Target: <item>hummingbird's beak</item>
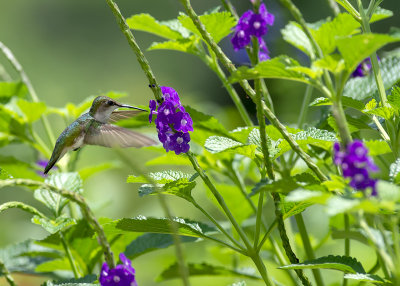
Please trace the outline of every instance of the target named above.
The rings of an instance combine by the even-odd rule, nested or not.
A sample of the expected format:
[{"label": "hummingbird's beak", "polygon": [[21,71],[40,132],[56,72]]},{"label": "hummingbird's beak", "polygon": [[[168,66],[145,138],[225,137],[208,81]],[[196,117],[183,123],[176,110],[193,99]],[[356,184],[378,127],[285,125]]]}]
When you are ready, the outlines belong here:
[{"label": "hummingbird's beak", "polygon": [[147,111],[147,110],[140,108],[128,105],[122,104],[118,104],[119,107],[134,109],[143,111]]}]

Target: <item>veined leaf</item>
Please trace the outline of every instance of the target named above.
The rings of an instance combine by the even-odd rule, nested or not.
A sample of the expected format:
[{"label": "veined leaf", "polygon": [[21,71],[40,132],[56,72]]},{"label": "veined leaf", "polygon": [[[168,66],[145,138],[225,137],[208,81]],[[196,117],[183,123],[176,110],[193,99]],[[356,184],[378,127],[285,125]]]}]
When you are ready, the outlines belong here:
[{"label": "veined leaf", "polygon": [[20,116],[15,112],[7,108],[3,105],[0,105],[0,132],[9,135],[18,137],[24,140],[29,140],[30,136],[31,138],[28,127],[26,123],[21,116]]},{"label": "veined leaf", "polygon": [[387,44],[395,42],[400,41],[400,38],[398,38],[383,34],[369,34],[356,35],[349,37],[344,37],[336,40],[337,46],[339,50],[345,61],[346,67],[349,73],[349,74],[354,71],[359,63],[369,56],[374,52],[383,46]]},{"label": "veined leaf", "polygon": [[369,282],[375,284],[387,284],[387,282],[377,275],[373,274],[357,273],[355,274],[346,274],[344,275],[344,279],[347,279],[356,280],[360,282],[362,281],[365,282]]},{"label": "veined leaf", "polygon": [[[195,178],[195,174],[190,174],[184,173],[180,171],[168,170],[160,172],[149,173],[148,176],[156,182],[162,184],[168,183],[176,180],[183,179],[187,179],[188,181]],[[127,183],[151,183],[144,176],[140,176],[136,177],[132,175],[130,175],[127,180]]]},{"label": "veined leaf", "polygon": [[393,16],[393,12],[389,10],[385,9],[382,8],[378,6],[374,12],[371,18],[370,23],[382,20]]},{"label": "veined leaf", "polygon": [[[132,259],[152,251],[168,247],[174,244],[173,236],[169,234],[151,233],[145,233],[134,240],[127,246],[124,252],[125,255]],[[180,236],[180,243],[194,242],[200,239],[194,237],[184,236]]]},{"label": "veined leaf", "polygon": [[309,39],[302,29],[298,23],[290,21],[281,31],[284,40],[299,49],[305,53],[309,56],[313,55],[314,53],[311,43]]},{"label": "veined leaf", "polygon": [[398,182],[400,178],[398,178],[398,174],[400,173],[400,158],[397,158],[395,162],[390,165],[390,170],[389,174],[390,180],[395,182],[396,183]]},{"label": "veined leaf", "polygon": [[[350,97],[344,96],[342,96],[342,103],[344,107],[349,107],[360,111],[364,109],[364,104],[362,101],[354,99]],[[320,98],[316,98],[311,104],[310,102],[310,106],[321,106],[332,105],[332,101],[328,98],[322,97],[318,97]]]},{"label": "veined leaf", "polygon": [[327,55],[324,57],[315,61],[314,61],[312,65],[313,69],[318,68],[327,70],[335,74],[340,74],[338,73],[342,72],[345,67],[343,59],[338,55],[336,54],[332,54],[334,55]]},{"label": "veined leaf", "polygon": [[150,14],[142,14],[134,15],[127,19],[126,21],[129,27],[134,30],[139,30],[154,34],[161,37],[174,40],[183,37],[180,33],[172,29],[162,22],[160,22],[153,18]]},{"label": "veined leaf", "polygon": [[369,151],[369,155],[372,156],[382,155],[384,154],[391,153],[392,151],[390,148],[390,147],[386,141],[380,140],[370,140],[364,142]]},{"label": "veined leaf", "polygon": [[[363,100],[367,98],[371,98],[373,94],[377,92],[377,88],[374,76],[372,70],[369,75],[364,77],[359,77],[351,79],[346,83],[343,95],[349,97],[359,100]],[[391,88],[400,78],[400,57],[395,56],[391,56],[382,58],[379,64],[381,71],[382,78],[384,85],[385,89]]]},{"label": "veined leaf", "polygon": [[396,109],[397,112],[399,112],[400,108],[400,86],[396,85],[394,87],[393,85],[390,95],[387,96],[388,101],[392,107]]},{"label": "veined leaf", "polygon": [[386,120],[391,120],[395,114],[395,112],[396,112],[394,108],[390,106],[386,106],[384,107],[378,107],[374,109],[369,110],[363,112],[365,113],[378,116],[385,119]]},{"label": "veined leaf", "polygon": [[359,273],[365,273],[364,269],[360,262],[359,262],[354,258],[347,256],[336,256],[330,255],[315,259],[306,261],[302,263],[293,264],[285,266],[279,267],[281,269],[329,269],[341,271],[345,273],[350,273],[354,274]]},{"label": "veined leaf", "polygon": [[[209,264],[205,263],[197,264],[189,263],[188,268],[189,276],[236,276],[248,278],[253,279],[262,280],[259,276],[254,274],[254,270],[249,273],[249,269],[241,271],[237,270],[228,269],[224,267],[220,266],[216,266]],[[178,264],[174,263],[176,264],[171,265],[168,269],[164,270],[157,279],[157,281],[163,281],[171,279],[175,279],[180,277],[180,273],[179,269]]]},{"label": "veined leaf", "polygon": [[97,284],[91,283],[96,281],[98,277],[94,274],[89,274],[84,277],[76,279],[74,278],[55,281],[49,281],[45,282],[42,286],[95,286],[100,284]]},{"label": "veined leaf", "polygon": [[[127,218],[116,220],[109,222],[105,223],[103,226],[106,233],[113,234],[131,232],[165,233],[167,234],[171,234],[171,230],[169,225],[170,221],[165,218],[154,218],[142,216],[137,216],[139,217],[129,219]],[[206,237],[208,233],[216,232],[215,228],[199,222],[195,222],[187,219],[179,218],[174,218],[174,222],[177,224],[178,230],[178,234],[186,236],[199,237]]]},{"label": "veined leaf", "polygon": [[76,223],[74,219],[64,216],[60,216],[53,220],[46,217],[41,217],[36,215],[32,218],[32,222],[36,224],[40,225],[47,231],[52,234],[56,233]]},{"label": "veined leaf", "polygon": [[[196,181],[190,181],[185,178],[181,179],[175,180],[159,186],[160,192],[177,196],[182,198],[192,203],[194,200],[190,192],[196,187]],[[143,196],[151,194],[157,194],[157,190],[155,189],[153,185],[147,184],[143,184],[139,189],[139,196]]]},{"label": "veined leaf", "polygon": [[[234,17],[227,11],[221,12],[215,12],[210,14],[206,14],[199,16],[200,20],[204,25],[207,31],[212,37],[216,43],[217,43],[227,36],[232,32],[232,28],[236,25],[236,21]],[[191,18],[184,14],[179,14],[178,19],[184,27],[200,37],[202,36],[192,21]]]},{"label": "veined leaf", "polygon": [[195,45],[197,40],[199,40],[192,36],[191,38],[184,39],[180,39],[162,42],[161,43],[155,42],[148,48],[149,51],[156,50],[173,50],[192,54],[196,54],[196,49]]},{"label": "veined leaf", "polygon": [[226,137],[216,136],[210,136],[206,141],[204,146],[206,150],[213,154],[223,152],[231,152],[243,155],[253,159],[255,156],[256,145],[247,145],[231,139]]},{"label": "veined leaf", "polygon": [[[278,56],[280,57],[273,58],[267,61],[263,61],[258,64],[252,68],[245,67],[243,66],[237,69],[237,71],[233,73],[229,79],[232,82],[237,82],[244,79],[273,78],[278,79],[284,79],[303,82],[308,84],[312,84],[309,78],[302,72],[294,70],[292,69],[297,67],[301,67],[299,63],[295,60],[289,57],[285,56]],[[313,72],[310,68],[309,70]],[[309,68],[303,67],[307,69]]]}]

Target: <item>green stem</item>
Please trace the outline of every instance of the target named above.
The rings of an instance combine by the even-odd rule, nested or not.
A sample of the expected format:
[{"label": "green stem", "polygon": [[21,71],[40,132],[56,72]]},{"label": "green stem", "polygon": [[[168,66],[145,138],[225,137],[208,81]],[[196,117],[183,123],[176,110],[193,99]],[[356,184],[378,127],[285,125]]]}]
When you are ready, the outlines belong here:
[{"label": "green stem", "polygon": [[[21,65],[13,54],[10,49],[1,42],[0,43],[0,49],[14,68],[18,73],[20,76],[22,81],[26,86],[33,102],[39,102],[39,99],[31,83],[29,78],[26,74],[24,70]],[[55,142],[55,138],[53,133],[50,127],[50,125],[47,119],[48,118],[43,115],[41,117],[41,121],[44,127],[49,140],[52,146]]]},{"label": "green stem", "polygon": [[194,168],[198,173],[202,179],[214,196],[226,215],[239,235],[243,241],[247,249],[251,249],[252,248],[250,242],[242,229],[239,225],[226,204],[223,198],[202,168],[200,166],[197,160],[193,154],[189,151],[187,154],[187,156]]},{"label": "green stem", "polygon": [[337,96],[333,102],[332,108],[332,112],[336,122],[339,133],[340,134],[341,140],[344,146],[347,146],[352,140],[349,128],[349,126],[347,122],[345,114],[341,100],[341,95],[337,95]]},{"label": "green stem", "polygon": [[277,225],[277,219],[275,218],[274,220],[268,229],[267,229],[265,234],[264,235],[264,236],[258,245],[256,249],[258,253],[260,251],[265,242],[270,236],[270,234]]},{"label": "green stem", "polygon": [[[303,243],[304,248],[308,259],[310,260],[315,259],[315,255],[309,239],[309,238],[303,218],[301,212],[300,214],[296,214],[295,217],[299,230]],[[312,269],[313,274],[317,285],[322,286],[324,285],[322,277],[319,269]]]},{"label": "green stem", "polygon": [[[345,256],[350,256],[350,240],[347,236],[344,240]],[[346,212],[344,215],[344,218],[345,232],[349,232],[350,230],[350,225],[349,216]],[[342,284],[343,286],[347,286],[348,282],[348,279],[343,278],[343,282]]]},{"label": "green stem", "polygon": [[169,207],[165,199],[164,194],[162,194],[161,189],[157,185],[157,184],[152,177],[148,176],[146,171],[140,168],[140,164],[134,163],[123,154],[120,149],[115,149],[116,153],[136,172],[144,176],[148,182],[152,184],[157,193],[157,196],[159,199],[160,204],[169,222],[169,226],[171,231],[175,247],[175,251],[179,267],[180,275],[182,279],[183,285],[188,286],[190,285],[189,278],[189,273],[185,263],[183,252],[179,235],[178,234],[178,227],[174,220]]},{"label": "green stem", "polygon": [[113,13],[116,18],[119,25],[120,29],[125,36],[129,44],[136,56],[138,61],[142,68],[145,74],[154,93],[156,99],[162,101],[162,95],[161,90],[157,83],[154,75],[146,58],[136,42],[136,41],[129,27],[126,22],[125,18],[122,15],[116,3],[112,0],[106,0]]},{"label": "green stem", "polygon": [[398,224],[399,222],[398,216],[394,216],[396,217],[391,218],[392,231],[393,237],[394,259],[395,269],[396,269],[395,274],[396,284],[400,283],[400,238],[399,233],[400,233]]},{"label": "green stem", "polygon": [[13,278],[3,262],[0,259],[0,269],[3,275],[7,281],[10,286],[16,286],[15,282]]},{"label": "green stem", "polygon": [[237,20],[238,16],[238,15],[234,7],[230,2],[229,0],[221,0],[222,3],[226,10],[230,12]]},{"label": "green stem", "polygon": [[[188,15],[191,19],[203,38],[211,48],[221,62],[230,73],[234,73],[236,69],[232,62],[229,59],[223,52],[221,48],[215,43],[210,34],[206,31],[205,27],[201,22],[198,16],[192,8],[189,0],[180,0],[184,6],[186,11]],[[290,145],[299,155],[316,175],[322,180],[327,180],[326,176],[322,172],[312,161],[310,157],[302,150],[289,133],[284,125],[280,123],[280,122],[269,108],[263,103],[263,109],[266,116],[271,122],[280,132]],[[240,80],[239,83],[245,91],[248,96],[255,102],[256,93],[251,87],[247,80]]]},{"label": "green stem", "polygon": [[0,181],[0,188],[8,186],[20,186],[31,187],[28,189],[32,191],[37,187],[41,188],[46,189],[52,192],[60,195],[74,202],[79,206],[84,217],[92,226],[95,232],[97,233],[100,245],[102,247],[105,257],[105,259],[110,268],[114,268],[115,266],[111,250],[110,245],[107,240],[103,229],[94,215],[86,201],[84,197],[77,193],[68,191],[58,187],[41,182],[28,179],[8,179]]},{"label": "green stem", "polygon": [[[281,209],[280,203],[281,201],[280,197],[278,193],[273,192],[271,194],[274,200],[275,208],[275,212],[276,218],[278,225],[279,232],[281,239],[284,250],[285,248],[286,255],[291,263],[295,264],[299,263],[299,261],[292,249],[290,243],[289,239],[287,235],[286,230],[284,223],[283,215]],[[295,271],[297,275],[301,281],[304,286],[311,286],[311,284],[308,279],[305,275],[302,269],[295,269]]]},{"label": "green stem", "polygon": [[253,123],[250,117],[239,96],[233,86],[229,82],[225,74],[221,68],[216,61],[211,64],[208,64],[213,71],[215,72],[222,82],[225,88],[228,92],[231,98],[239,112],[242,118],[242,119],[247,126],[253,126]]},{"label": "green stem", "polygon": [[340,13],[340,10],[338,5],[335,0],[327,0],[330,7],[335,17],[336,16]]},{"label": "green stem", "polygon": [[197,202],[193,200],[192,203],[195,207],[199,209],[212,223],[233,243],[243,251],[245,248],[234,238],[214,219],[211,215],[200,206]]},{"label": "green stem", "polygon": [[251,256],[251,258],[259,271],[266,285],[276,286],[275,285],[275,284],[272,280],[268,275],[266,268],[259,254],[260,253],[255,253],[255,254]]},{"label": "green stem", "polygon": [[78,271],[75,264],[73,259],[72,254],[69,248],[62,232],[59,233],[62,244],[64,248],[65,253],[68,259],[72,269],[75,279],[77,279],[79,278]]},{"label": "green stem", "polygon": [[254,249],[257,249],[259,243],[259,239],[261,228],[262,221],[263,203],[264,203],[263,200],[265,195],[265,191],[261,191],[259,195],[258,208],[257,206],[256,217],[255,235],[254,238]]}]

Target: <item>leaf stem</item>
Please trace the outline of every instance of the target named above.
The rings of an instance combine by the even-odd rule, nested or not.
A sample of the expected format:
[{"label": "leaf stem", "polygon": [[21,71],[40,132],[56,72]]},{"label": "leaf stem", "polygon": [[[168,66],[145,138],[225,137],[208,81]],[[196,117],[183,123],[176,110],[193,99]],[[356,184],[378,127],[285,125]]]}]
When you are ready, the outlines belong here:
[{"label": "leaf stem", "polygon": [[0,260],[0,269],[5,278],[10,286],[16,286],[15,282],[9,271],[6,267],[4,263]]},{"label": "leaf stem", "polygon": [[[306,255],[309,260],[315,259],[315,255],[312,247],[310,241],[306,228],[303,218],[301,213],[295,215],[295,217],[302,240]],[[320,270],[321,269],[312,269],[313,274],[317,285],[322,286],[324,285]]]},{"label": "leaf stem", "polygon": [[[346,256],[350,256],[350,238],[348,237],[347,236],[344,240],[345,257]],[[350,226],[349,215],[346,213],[344,213],[344,218],[345,232],[349,232],[350,230]],[[347,286],[348,282],[348,279],[343,278],[342,286]]]},{"label": "leaf stem", "polygon": [[61,231],[59,233],[62,244],[66,255],[68,259],[70,264],[75,278],[78,279],[79,277],[77,269],[73,259],[72,254],[70,250],[64,237],[64,236]]},{"label": "leaf stem", "polygon": [[[33,102],[39,102],[39,99],[31,83],[29,78],[26,74],[20,63],[18,61],[10,49],[1,42],[0,43],[0,49],[14,68],[18,73],[20,76],[22,81],[26,86]],[[51,147],[55,142],[55,138],[53,133],[50,127],[50,125],[47,119],[48,118],[43,115],[41,115],[41,121],[44,127],[49,140]]]},{"label": "leaf stem", "polygon": [[335,17],[336,16],[340,13],[340,10],[338,5],[335,0],[327,0],[330,7]]},{"label": "leaf stem", "polygon": [[138,45],[128,25],[127,24],[125,19],[121,13],[116,3],[112,0],[106,0],[113,13],[116,18],[117,22],[119,25],[120,29],[125,36],[131,48],[135,54],[139,63],[147,78],[157,100],[162,100],[162,95],[161,90],[157,83],[154,75],[146,58],[141,50]]}]

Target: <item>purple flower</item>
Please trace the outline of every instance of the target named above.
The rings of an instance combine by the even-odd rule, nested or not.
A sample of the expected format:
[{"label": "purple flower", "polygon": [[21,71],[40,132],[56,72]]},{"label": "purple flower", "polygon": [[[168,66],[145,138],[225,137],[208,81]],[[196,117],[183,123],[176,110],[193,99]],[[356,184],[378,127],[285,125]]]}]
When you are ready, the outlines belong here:
[{"label": "purple flower", "polygon": [[237,51],[244,48],[251,43],[251,36],[257,37],[260,43],[263,42],[263,47],[260,46],[260,51],[259,58],[261,61],[264,60],[269,59],[269,53],[264,41],[260,38],[267,33],[268,29],[267,25],[272,26],[274,22],[274,16],[268,12],[264,3],[262,3],[259,8],[259,13],[255,13],[250,10],[246,11],[240,18],[237,25],[234,29],[234,34],[231,40],[234,50]]},{"label": "purple flower", "polygon": [[100,275],[99,280],[101,286],[137,286],[135,278],[135,269],[131,266],[131,262],[122,252],[119,257],[123,264],[118,264],[114,269],[110,269],[106,262],[103,263]]},{"label": "purple flower", "polygon": [[343,176],[347,178],[351,178],[350,185],[353,188],[359,190],[364,190],[369,187],[372,188],[372,195],[376,195],[376,180],[369,177],[369,172],[375,172],[379,170],[377,166],[374,163],[371,157],[368,156],[368,150],[365,146],[361,140],[355,140],[346,146],[348,147],[344,150],[337,141],[333,146],[334,152],[334,156],[333,160],[335,164],[341,166],[343,172]]},{"label": "purple flower", "polygon": [[357,66],[357,67],[352,74],[351,77],[363,77],[369,74],[370,71],[372,67],[370,58],[369,57],[365,59]]},{"label": "purple flower", "polygon": [[[149,106],[152,114],[156,114],[155,124],[158,132],[158,137],[164,148],[167,152],[174,151],[177,155],[181,153],[185,153],[189,151],[190,145],[189,146],[190,138],[189,131],[193,131],[193,122],[189,114],[185,110],[183,106],[181,105],[178,93],[173,88],[169,87],[161,86],[164,101],[158,106],[155,101],[150,101]],[[151,123],[152,119],[152,115],[149,115],[149,122]]]}]

